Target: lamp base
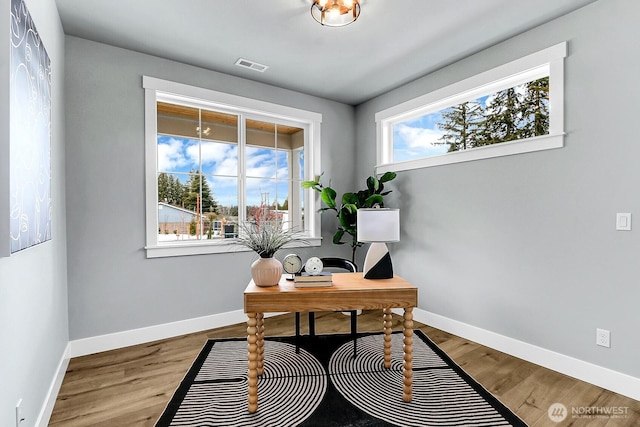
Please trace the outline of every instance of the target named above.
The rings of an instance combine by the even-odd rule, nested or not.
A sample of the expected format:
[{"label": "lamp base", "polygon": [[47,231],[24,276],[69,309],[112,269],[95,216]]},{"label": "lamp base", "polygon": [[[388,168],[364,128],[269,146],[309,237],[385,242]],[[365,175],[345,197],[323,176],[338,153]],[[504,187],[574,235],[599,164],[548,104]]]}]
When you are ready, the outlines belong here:
[{"label": "lamp base", "polygon": [[387,247],[385,243],[372,243],[367,253],[364,264],[363,271],[363,277],[366,279],[384,279],[393,278],[393,269],[390,255]]}]

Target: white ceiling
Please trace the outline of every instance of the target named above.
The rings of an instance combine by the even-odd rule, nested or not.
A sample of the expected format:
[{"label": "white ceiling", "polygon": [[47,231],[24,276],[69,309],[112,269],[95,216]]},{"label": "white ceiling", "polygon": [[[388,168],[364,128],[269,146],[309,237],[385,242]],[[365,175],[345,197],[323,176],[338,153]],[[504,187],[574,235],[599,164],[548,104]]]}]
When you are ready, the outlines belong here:
[{"label": "white ceiling", "polygon": [[[362,13],[356,22],[341,28],[322,27],[310,15],[311,0],[128,0],[56,0],[65,33],[71,35],[157,56],[342,102],[355,105],[412,80],[585,5],[596,0],[362,0]],[[269,69],[264,74],[233,65],[240,57],[268,65]]]}]

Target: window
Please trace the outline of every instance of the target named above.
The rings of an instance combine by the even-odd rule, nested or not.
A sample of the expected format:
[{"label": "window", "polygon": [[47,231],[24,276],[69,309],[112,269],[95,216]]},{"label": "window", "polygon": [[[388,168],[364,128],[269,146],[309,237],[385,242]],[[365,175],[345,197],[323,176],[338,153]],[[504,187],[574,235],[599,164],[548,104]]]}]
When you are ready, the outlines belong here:
[{"label": "window", "polygon": [[564,42],[541,51],[382,111],[376,114],[378,149],[377,172],[406,170],[563,147],[563,63],[567,48]]},{"label": "window", "polygon": [[143,82],[145,92],[147,257],[158,257],[225,252],[245,249],[233,243],[240,224],[267,210],[286,227],[302,232],[306,241],[319,245],[320,227],[317,202],[309,190],[303,190],[300,183],[320,173],[320,114],[166,81],[144,76]]}]

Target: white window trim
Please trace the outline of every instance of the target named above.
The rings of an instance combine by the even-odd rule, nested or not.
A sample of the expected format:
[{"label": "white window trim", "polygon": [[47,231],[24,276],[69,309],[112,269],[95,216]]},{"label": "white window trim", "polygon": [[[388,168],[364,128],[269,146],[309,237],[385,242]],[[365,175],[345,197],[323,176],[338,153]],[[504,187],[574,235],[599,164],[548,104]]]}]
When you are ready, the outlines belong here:
[{"label": "white window trim", "polygon": [[[145,143],[146,247],[147,258],[238,252],[250,250],[232,242],[195,241],[188,243],[158,243],[157,232],[158,228],[157,171],[157,121],[156,108],[158,95],[165,99],[174,97],[183,101],[186,97],[205,102],[209,105],[231,111],[240,111],[246,114],[266,114],[276,119],[287,121],[303,122],[305,126],[305,180],[311,180],[321,172],[321,138],[320,129],[323,115],[318,113],[280,105],[211,90],[169,81],[143,75],[143,87],[145,91]],[[305,211],[305,223],[304,242],[294,242],[287,247],[319,246],[321,242],[320,198],[307,188]]]},{"label": "white window trim", "polygon": [[[376,113],[377,166],[376,171],[380,174],[390,171],[401,171],[490,158],[564,147],[564,59],[567,55],[567,43],[563,42],[434,91]],[[393,162],[393,125],[401,121],[409,120],[459,104],[499,90],[537,79],[549,74],[550,94],[550,122],[548,135],[497,144],[401,162]]]}]

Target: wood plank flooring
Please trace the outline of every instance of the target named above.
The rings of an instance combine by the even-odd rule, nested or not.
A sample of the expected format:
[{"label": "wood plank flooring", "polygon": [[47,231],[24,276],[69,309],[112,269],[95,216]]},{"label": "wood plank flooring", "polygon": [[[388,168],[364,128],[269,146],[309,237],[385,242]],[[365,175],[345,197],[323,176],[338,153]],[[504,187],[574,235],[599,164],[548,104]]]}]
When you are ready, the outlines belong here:
[{"label": "wood plank flooring", "polygon": [[[70,427],[135,426],[153,426],[184,375],[208,338],[246,337],[246,324],[239,324],[164,340],[76,358],[70,361],[49,425]],[[628,398],[516,358],[428,326],[415,322],[415,328],[423,331],[465,370],[532,427],[553,426],[565,426],[628,427],[640,425],[640,402]],[[552,423],[547,414],[548,407],[557,402],[564,404],[570,412],[575,408],[623,408],[624,418],[601,417],[573,418],[571,414],[561,423]],[[339,313],[316,313],[316,333],[347,333],[350,329],[349,317]],[[266,335],[271,336],[294,335],[294,321],[292,313],[265,319]],[[382,330],[382,311],[370,311],[358,317],[358,330],[362,332]],[[402,330],[401,317],[394,315],[393,330]],[[303,314],[302,329],[306,334],[307,328]]]}]

